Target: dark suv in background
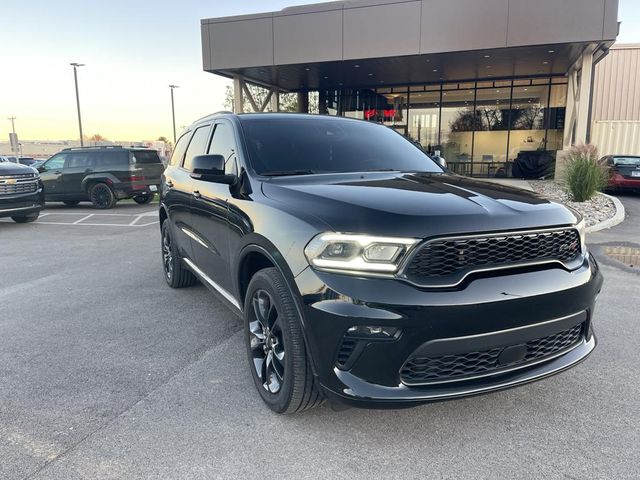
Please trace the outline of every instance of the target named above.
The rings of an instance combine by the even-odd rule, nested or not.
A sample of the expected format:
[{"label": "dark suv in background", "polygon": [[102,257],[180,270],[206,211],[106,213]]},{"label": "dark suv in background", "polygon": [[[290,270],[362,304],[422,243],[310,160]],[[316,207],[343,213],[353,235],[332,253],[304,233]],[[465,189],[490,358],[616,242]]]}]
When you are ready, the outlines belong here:
[{"label": "dark suv in background", "polygon": [[132,198],[139,204],[149,203],[157,192],[161,174],[164,168],[157,151],[143,148],[128,148],[117,146],[103,147],[75,148],[66,149],[54,155],[38,168],[44,187],[46,201],[61,201],[68,205],[76,205],[82,201],[91,201],[95,207],[103,209],[113,208],[118,200]]},{"label": "dark suv in background", "polygon": [[595,349],[592,312],[603,279],[584,242],[584,222],[579,214],[532,193],[450,174],[421,150],[388,127],[360,120],[296,114],[221,114],[203,118],[187,129],[178,141],[161,186],[160,220],[165,281],[172,287],[186,287],[199,279],[244,319],[248,366],[261,398],[276,412],[291,413],[317,405],[325,398],[357,406],[392,407],[462,397],[512,387],[553,375],[579,363]]},{"label": "dark suv in background", "polygon": [[26,223],[34,221],[38,218],[40,210],[44,207],[44,198],[43,187],[38,173],[35,169],[28,166],[13,163],[0,157],[0,217],[11,217],[16,223]]}]

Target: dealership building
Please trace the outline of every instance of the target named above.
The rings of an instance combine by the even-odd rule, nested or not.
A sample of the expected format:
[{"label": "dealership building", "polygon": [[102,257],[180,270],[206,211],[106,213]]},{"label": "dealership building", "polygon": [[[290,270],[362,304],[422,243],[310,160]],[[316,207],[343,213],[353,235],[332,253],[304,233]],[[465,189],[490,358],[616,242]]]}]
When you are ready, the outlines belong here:
[{"label": "dealership building", "polygon": [[[427,151],[440,150],[452,170],[463,174],[483,176],[509,175],[515,159],[560,158],[573,144],[591,141],[594,86],[597,64],[606,57],[618,34],[618,0],[352,0],[293,7],[276,12],[201,20],[203,70],[234,79],[234,110],[278,110],[278,100],[283,93],[296,93],[298,110],[363,119],[384,124],[420,143]],[[259,101],[252,97],[248,84],[263,86],[270,93]]]}]

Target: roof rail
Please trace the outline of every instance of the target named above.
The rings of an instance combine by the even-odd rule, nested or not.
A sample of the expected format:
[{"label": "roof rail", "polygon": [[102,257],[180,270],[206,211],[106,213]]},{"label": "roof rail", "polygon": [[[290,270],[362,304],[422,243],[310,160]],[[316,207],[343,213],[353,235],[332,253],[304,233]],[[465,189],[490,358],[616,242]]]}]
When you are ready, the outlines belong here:
[{"label": "roof rail", "polygon": [[75,150],[94,149],[119,149],[126,148],[121,145],[106,145],[104,146],[98,146],[76,147],[69,147],[62,150],[63,151]]},{"label": "roof rail", "polygon": [[214,113],[213,115],[222,114],[234,114],[234,112],[226,110],[222,110]]}]

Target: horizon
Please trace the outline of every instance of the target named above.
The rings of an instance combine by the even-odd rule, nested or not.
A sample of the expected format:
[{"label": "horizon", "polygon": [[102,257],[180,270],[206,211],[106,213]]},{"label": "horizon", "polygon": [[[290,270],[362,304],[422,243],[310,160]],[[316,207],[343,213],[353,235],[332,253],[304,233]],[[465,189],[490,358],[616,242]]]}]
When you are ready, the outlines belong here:
[{"label": "horizon", "polygon": [[[78,0],[66,2],[63,7],[41,0],[26,5],[15,3],[5,6],[5,14],[0,21],[0,43],[11,46],[3,57],[8,68],[0,78],[0,120],[0,145],[5,143],[11,130],[10,117],[15,116],[16,131],[21,141],[79,141],[72,62],[85,63],[78,71],[78,76],[83,132],[87,138],[97,133],[110,140],[126,138],[130,141],[154,140],[161,136],[173,140],[169,83],[180,85],[175,91],[176,130],[194,120],[223,108],[226,87],[232,84],[231,80],[202,71],[200,19],[278,10],[293,5],[317,3],[303,0],[272,0],[268,2],[219,0],[212,2],[191,0],[181,3],[181,16],[174,15],[174,4],[162,0],[149,7],[146,2],[104,1],[88,5]],[[619,0],[619,19],[622,23],[617,43],[640,43],[640,6],[633,0]]]}]

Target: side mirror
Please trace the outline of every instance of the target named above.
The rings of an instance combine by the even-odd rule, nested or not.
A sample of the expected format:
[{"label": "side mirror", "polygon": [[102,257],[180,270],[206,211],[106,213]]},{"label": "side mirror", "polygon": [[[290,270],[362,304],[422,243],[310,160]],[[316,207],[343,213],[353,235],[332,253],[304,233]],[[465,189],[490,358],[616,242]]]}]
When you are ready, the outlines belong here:
[{"label": "side mirror", "polygon": [[190,176],[195,179],[215,183],[220,183],[232,185],[236,182],[237,178],[235,175],[225,175],[225,158],[221,155],[212,155],[206,154],[194,156],[192,160],[192,172]]}]

